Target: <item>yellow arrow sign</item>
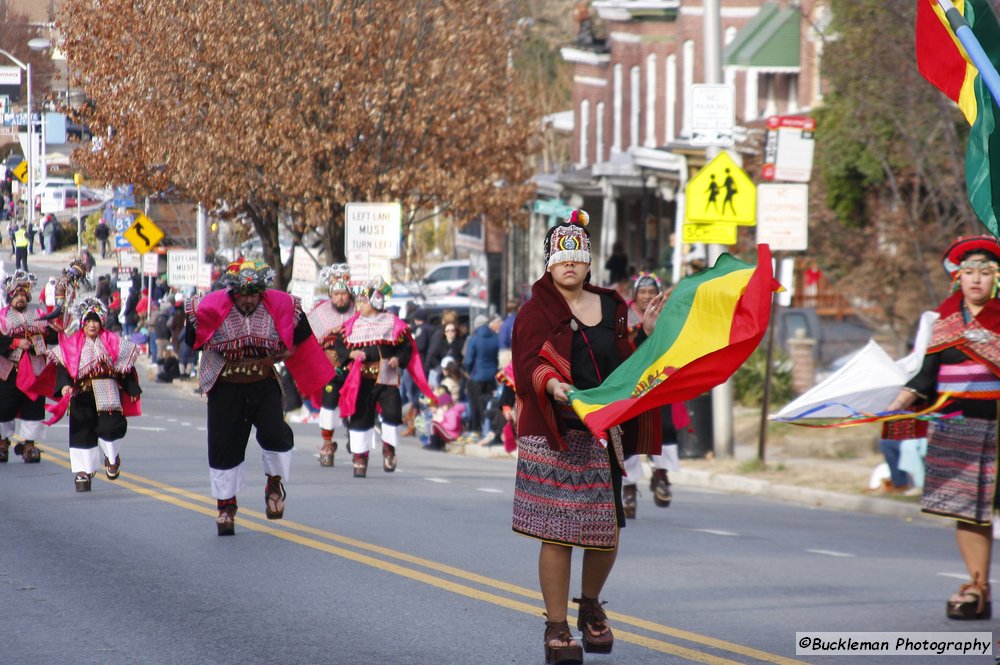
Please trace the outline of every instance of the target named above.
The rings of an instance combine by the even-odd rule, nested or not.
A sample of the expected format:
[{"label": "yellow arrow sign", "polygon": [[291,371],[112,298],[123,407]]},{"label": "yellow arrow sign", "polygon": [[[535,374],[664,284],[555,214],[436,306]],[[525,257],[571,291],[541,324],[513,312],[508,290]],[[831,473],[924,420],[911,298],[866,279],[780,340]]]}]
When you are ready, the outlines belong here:
[{"label": "yellow arrow sign", "polygon": [[122,235],[141,253],[144,254],[157,245],[164,238],[164,233],[153,223],[151,219],[139,212],[132,224]]},{"label": "yellow arrow sign", "polygon": [[754,225],[756,217],[756,187],[745,171],[737,165],[727,153],[722,151],[687,183],[685,194],[686,198],[685,217],[688,222],[723,222],[742,225]]},{"label": "yellow arrow sign", "polygon": [[686,223],[683,225],[682,238],[684,243],[702,243],[732,245],[737,244],[738,226],[732,223]]},{"label": "yellow arrow sign", "polygon": [[20,162],[12,171],[13,175],[23,184],[27,184],[28,166],[28,162],[25,160]]}]

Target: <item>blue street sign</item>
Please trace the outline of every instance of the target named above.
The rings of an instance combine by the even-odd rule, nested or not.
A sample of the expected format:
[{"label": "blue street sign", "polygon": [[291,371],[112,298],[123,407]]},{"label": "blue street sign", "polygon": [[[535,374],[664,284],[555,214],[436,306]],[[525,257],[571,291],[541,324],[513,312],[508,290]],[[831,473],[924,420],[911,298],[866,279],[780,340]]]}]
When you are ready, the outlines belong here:
[{"label": "blue street sign", "polygon": [[130,207],[135,205],[133,187],[132,183],[127,185],[123,185],[115,186],[114,191],[113,203],[115,207]]},{"label": "blue street sign", "polygon": [[556,217],[567,218],[572,214],[574,208],[558,200],[548,199],[539,199],[534,202],[533,209],[534,213]]},{"label": "blue street sign", "polygon": [[115,237],[115,249],[127,248],[131,248],[132,246],[130,242],[122,235],[116,232]]}]

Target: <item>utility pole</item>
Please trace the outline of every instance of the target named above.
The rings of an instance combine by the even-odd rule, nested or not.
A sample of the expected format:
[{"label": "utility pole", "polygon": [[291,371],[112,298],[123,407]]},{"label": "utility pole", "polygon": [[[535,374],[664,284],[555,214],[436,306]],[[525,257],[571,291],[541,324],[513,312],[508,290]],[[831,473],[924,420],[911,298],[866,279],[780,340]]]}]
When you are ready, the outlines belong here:
[{"label": "utility pole", "polygon": [[[723,82],[722,69],[721,20],[720,0],[703,0],[704,84],[718,84]],[[717,457],[732,457],[734,453],[733,416],[733,392],[731,380],[712,389],[712,412],[714,447],[714,452]],[[708,247],[708,263],[710,267],[725,250],[725,246],[713,244]],[[706,162],[710,161],[722,150],[717,147],[707,147],[706,152]],[[687,94],[690,104],[690,90]]]}]

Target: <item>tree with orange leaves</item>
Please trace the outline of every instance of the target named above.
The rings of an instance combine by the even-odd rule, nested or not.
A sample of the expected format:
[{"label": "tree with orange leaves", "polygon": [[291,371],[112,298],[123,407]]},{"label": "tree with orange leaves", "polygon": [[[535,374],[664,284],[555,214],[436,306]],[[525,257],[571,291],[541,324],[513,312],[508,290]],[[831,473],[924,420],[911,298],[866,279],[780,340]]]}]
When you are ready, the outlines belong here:
[{"label": "tree with orange leaves", "polygon": [[[513,18],[502,3],[447,0],[204,0],[167,3],[137,3],[132,0],[66,0],[57,20],[71,68],[93,105],[88,121],[100,142],[78,156],[91,174],[117,182],[134,182],[155,191],[173,187],[198,201],[246,215],[263,242],[266,261],[278,266],[278,225],[285,225],[298,245],[307,231],[319,230],[328,259],[343,258],[343,206],[352,201],[400,201],[407,212],[405,230],[431,211],[447,211],[458,221],[483,213],[492,224],[518,215],[531,195],[529,156],[535,146],[534,115],[511,64],[518,45]],[[291,258],[278,275],[284,285],[291,274]]]}]

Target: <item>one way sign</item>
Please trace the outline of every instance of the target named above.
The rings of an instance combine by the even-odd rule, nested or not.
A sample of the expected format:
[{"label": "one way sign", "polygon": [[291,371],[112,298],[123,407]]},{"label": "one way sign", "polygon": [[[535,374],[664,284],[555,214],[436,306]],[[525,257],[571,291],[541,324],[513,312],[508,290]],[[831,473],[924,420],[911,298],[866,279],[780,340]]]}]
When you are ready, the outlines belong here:
[{"label": "one way sign", "polygon": [[154,224],[150,218],[141,213],[136,216],[132,225],[123,234],[136,250],[144,254],[156,246],[164,237],[164,233]]}]

